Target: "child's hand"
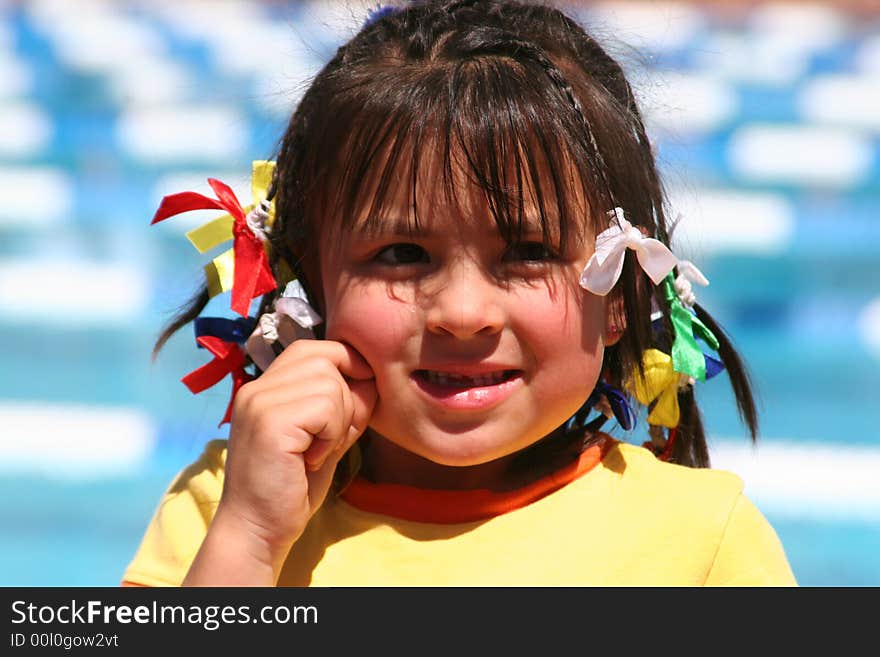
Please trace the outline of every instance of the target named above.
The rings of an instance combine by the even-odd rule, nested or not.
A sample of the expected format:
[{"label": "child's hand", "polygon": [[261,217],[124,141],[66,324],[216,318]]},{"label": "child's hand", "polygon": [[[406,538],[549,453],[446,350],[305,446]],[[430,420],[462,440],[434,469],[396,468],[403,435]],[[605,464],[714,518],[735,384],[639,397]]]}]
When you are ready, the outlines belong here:
[{"label": "child's hand", "polygon": [[373,373],[366,361],[351,347],[339,342],[323,340],[298,340],[290,345],[259,378],[243,386],[236,396],[233,408],[223,493],[215,519],[222,518],[224,526],[237,528],[236,533],[248,535],[246,543],[255,548],[254,554],[268,555],[277,576],[291,546],[301,534],[310,518],[325,500],[337,462],[366,429],[376,401]]}]

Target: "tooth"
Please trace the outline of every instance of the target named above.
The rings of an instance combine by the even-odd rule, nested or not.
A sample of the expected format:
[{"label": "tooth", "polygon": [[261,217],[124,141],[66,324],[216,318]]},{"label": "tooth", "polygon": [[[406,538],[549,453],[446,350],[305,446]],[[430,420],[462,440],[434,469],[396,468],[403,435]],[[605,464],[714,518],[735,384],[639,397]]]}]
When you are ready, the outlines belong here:
[{"label": "tooth", "polygon": [[507,377],[507,371],[499,371],[469,376],[456,373],[451,373],[427,370],[426,373],[426,378],[429,382],[440,385],[448,386],[471,387],[478,387],[496,385],[504,381]]}]

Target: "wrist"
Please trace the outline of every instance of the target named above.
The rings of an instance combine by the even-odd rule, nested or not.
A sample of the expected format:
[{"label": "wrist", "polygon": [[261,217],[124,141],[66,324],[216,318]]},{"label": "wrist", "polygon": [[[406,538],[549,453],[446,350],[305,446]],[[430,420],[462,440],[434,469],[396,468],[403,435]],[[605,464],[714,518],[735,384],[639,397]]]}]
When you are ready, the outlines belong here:
[{"label": "wrist", "polygon": [[245,514],[225,503],[221,500],[215,515],[215,520],[218,524],[220,531],[231,540],[235,541],[239,549],[244,550],[249,557],[271,568],[277,577],[297,536],[279,538],[273,527],[267,527],[252,520]]},{"label": "wrist", "polygon": [[183,585],[246,586],[275,586],[294,540],[283,543],[269,540],[262,529],[245,517],[220,504],[204,540]]}]

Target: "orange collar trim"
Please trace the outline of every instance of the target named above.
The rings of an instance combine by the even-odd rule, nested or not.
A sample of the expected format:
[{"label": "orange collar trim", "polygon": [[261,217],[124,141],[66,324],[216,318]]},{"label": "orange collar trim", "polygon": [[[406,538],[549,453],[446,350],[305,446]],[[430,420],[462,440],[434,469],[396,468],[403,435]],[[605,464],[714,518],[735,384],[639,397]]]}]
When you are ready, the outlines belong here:
[{"label": "orange collar trim", "polygon": [[500,492],[485,489],[463,490],[446,490],[426,489],[397,484],[377,484],[360,477],[354,479],[342,493],[341,498],[350,505],[367,512],[390,516],[409,521],[440,524],[456,524],[485,520],[526,506],[552,493],[592,470],[603,458],[616,441],[606,435],[583,451],[578,459],[555,472],[518,489]]}]

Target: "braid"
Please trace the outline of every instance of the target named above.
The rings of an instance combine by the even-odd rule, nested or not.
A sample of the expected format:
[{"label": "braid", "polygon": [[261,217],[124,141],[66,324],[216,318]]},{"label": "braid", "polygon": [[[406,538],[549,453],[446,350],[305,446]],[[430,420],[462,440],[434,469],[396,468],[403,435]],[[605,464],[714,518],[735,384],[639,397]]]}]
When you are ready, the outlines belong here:
[{"label": "braid", "polygon": [[567,99],[572,107],[588,138],[589,144],[589,152],[595,161],[595,168],[599,173],[609,196],[609,205],[614,205],[613,189],[607,176],[606,165],[594,133],[578,98],[573,89],[559,68],[540,50],[528,43],[519,41],[517,46],[527,52],[530,51],[535,60],[542,66],[546,74]]}]

